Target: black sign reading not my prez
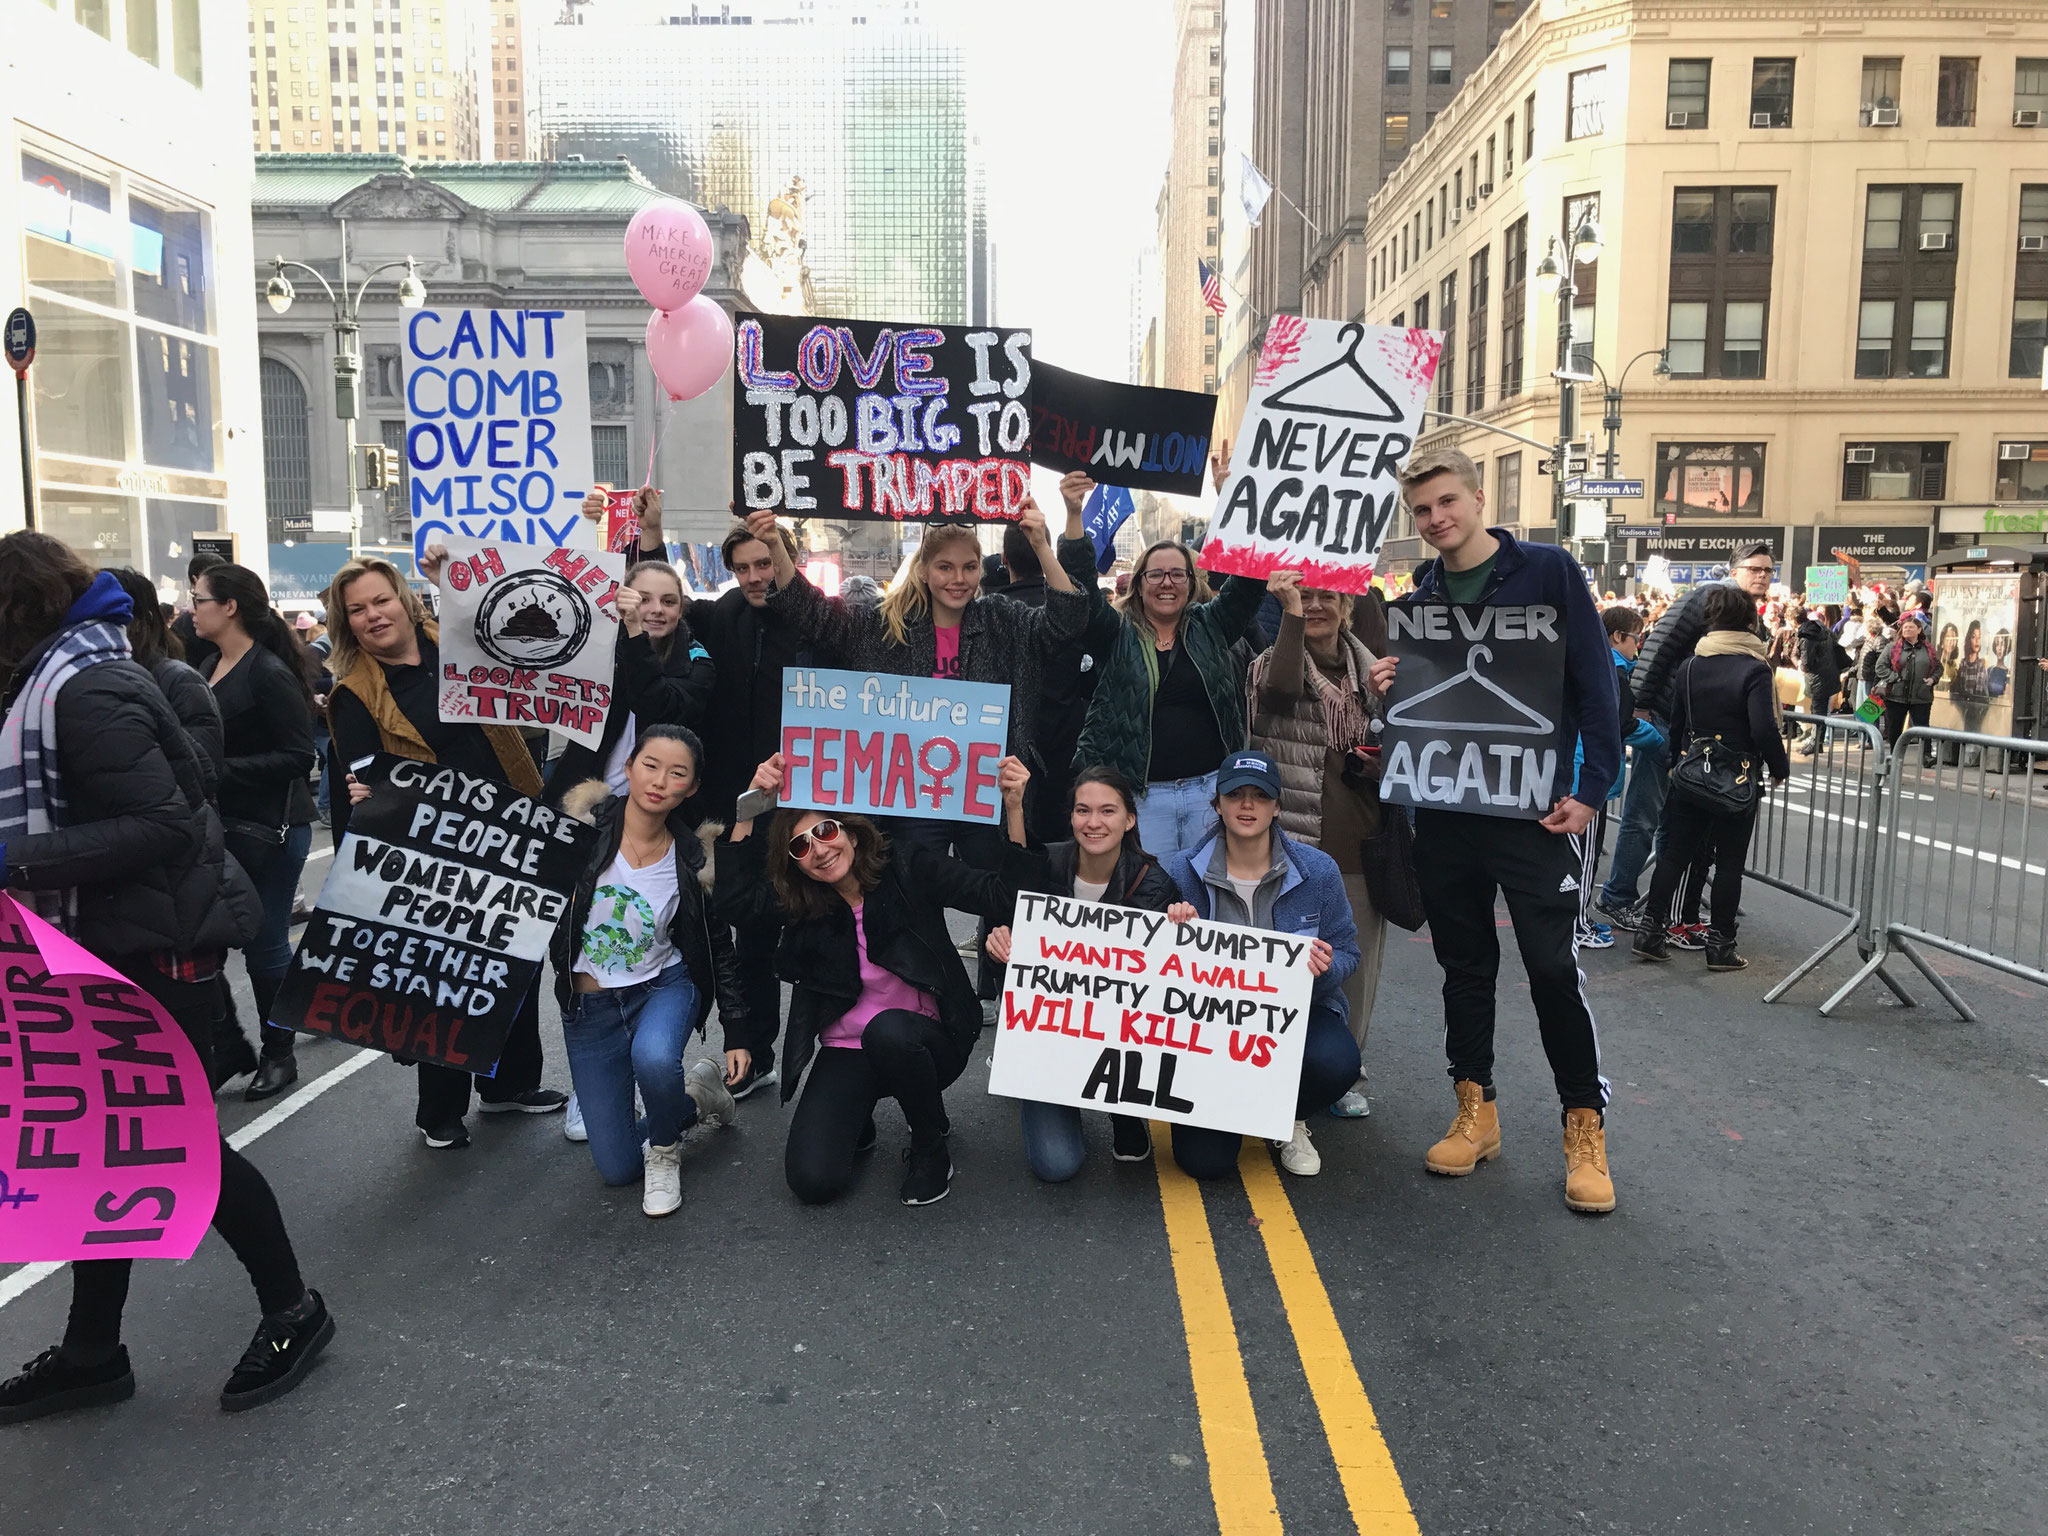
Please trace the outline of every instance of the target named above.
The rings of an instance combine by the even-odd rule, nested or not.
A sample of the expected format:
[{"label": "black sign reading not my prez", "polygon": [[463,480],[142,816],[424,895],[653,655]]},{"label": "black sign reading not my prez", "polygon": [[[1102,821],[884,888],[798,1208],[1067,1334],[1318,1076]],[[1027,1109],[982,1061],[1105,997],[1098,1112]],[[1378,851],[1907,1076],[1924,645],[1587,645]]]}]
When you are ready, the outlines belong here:
[{"label": "black sign reading not my prez", "polygon": [[372,795],[355,808],[268,1022],[478,1074],[492,1072],[525,995],[537,982],[549,941],[590,852],[596,831],[504,785],[428,763],[382,755],[355,776],[372,786]]},{"label": "black sign reading not my prez", "polygon": [[1401,601],[1388,606],[1389,651],[1399,662],[1385,699],[1381,799],[1415,808],[1455,810],[1515,819],[1542,819],[1572,787],[1574,744],[1561,725],[1565,646],[1561,615],[1550,605],[1483,606]]},{"label": "black sign reading not my prez", "polygon": [[1104,381],[1040,362],[1034,364],[1031,457],[1034,463],[1062,472],[1083,470],[1101,484],[1190,496],[1202,494],[1217,400],[1213,395]]}]

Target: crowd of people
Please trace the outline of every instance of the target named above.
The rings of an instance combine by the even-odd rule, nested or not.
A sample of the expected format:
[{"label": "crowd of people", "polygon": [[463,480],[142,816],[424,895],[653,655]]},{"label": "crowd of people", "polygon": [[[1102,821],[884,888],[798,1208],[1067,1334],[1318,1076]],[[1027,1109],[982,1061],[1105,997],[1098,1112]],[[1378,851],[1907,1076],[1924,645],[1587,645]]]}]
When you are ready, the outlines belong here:
[{"label": "crowd of people", "polygon": [[[145,577],[92,569],[55,538],[23,532],[0,542],[0,829],[7,887],[163,1003],[220,1086],[245,1073],[251,1100],[282,1092],[297,1076],[292,1031],[272,1019],[314,823],[341,839],[371,789],[351,768],[380,753],[443,765],[546,801],[598,833],[549,952],[569,1085],[546,1084],[537,987],[486,1075],[418,1062],[414,1125],[428,1150],[465,1148],[467,1112],[557,1114],[608,1186],[639,1185],[650,1218],[682,1206],[684,1134],[734,1122],[741,1102],[772,1084],[789,1104],[784,1177],[806,1205],[840,1198],[879,1144],[878,1104],[893,1099],[908,1130],[898,1194],[911,1207],[945,1198],[955,1178],[948,1097],[968,1068],[1008,963],[1015,898],[1030,890],[1305,936],[1313,990],[1292,1131],[1277,1153],[1291,1175],[1318,1174],[1317,1120],[1370,1114],[1366,1052],[1389,921],[1373,892],[1405,874],[1439,962],[1452,1121],[1422,1159],[1433,1174],[1467,1176],[1503,1148],[1493,1062],[1503,897],[1559,1102],[1567,1207],[1594,1214],[1616,1206],[1604,1131],[1609,1088],[1578,956],[1628,929],[1642,958],[1704,948],[1710,970],[1735,969],[1741,866],[1759,795],[1729,804],[1710,794],[1727,754],[1780,780],[1789,772],[1774,662],[1796,665],[1816,707],[1853,683],[1881,701],[1888,735],[1924,718],[1942,666],[1913,597],[1802,617],[1788,651],[1768,545],[1736,550],[1730,577],[1671,602],[1599,601],[1566,551],[1489,527],[1478,469],[1453,449],[1417,455],[1401,475],[1405,503],[1435,557],[1415,573],[1416,601],[1553,607],[1561,617],[1571,785],[1538,821],[1382,804],[1378,734],[1396,672],[1382,595],[1317,591],[1292,572],[1209,583],[1189,548],[1163,541],[1141,552],[1126,583],[1105,589],[1081,518],[1089,477],[1063,479],[1064,537],[1030,504],[987,567],[971,527],[932,525],[887,591],[824,593],[798,569],[796,540],[768,509],[735,524],[720,550],[734,584],[701,598],[666,560],[660,494],[638,491],[609,712],[599,744],[556,749],[512,726],[439,718],[437,621],[403,572],[375,557],[345,563],[327,591],[324,623],[289,627],[253,570],[195,560],[188,611],[169,620]],[[783,669],[804,664],[1008,685],[1011,702],[998,823],[869,816],[780,805]],[[239,1409],[291,1390],[334,1332],[324,1300],[302,1282],[281,1212],[260,1172],[225,1145],[218,1227],[252,1274],[262,1320],[221,1401]],[[0,1423],[129,1395],[135,1385],[119,1335],[127,1264],[77,1264],[65,1337],[0,1388]],[[1058,1184],[1086,1165],[1086,1117],[1067,1104],[1020,1103],[1020,1155],[1036,1178]],[[1178,1124],[1164,1153],[1200,1180],[1233,1172],[1239,1136]],[[1140,1163],[1156,1153],[1144,1118],[1109,1115],[1111,1156]],[[254,1044],[235,1020],[225,967],[239,949],[258,1011]],[[715,1011],[723,1055],[684,1065]],[[948,912],[979,920],[972,943],[955,941]],[[431,585],[446,555],[432,546],[419,564]],[[1595,884],[1608,825],[1615,827],[1605,885]]]}]

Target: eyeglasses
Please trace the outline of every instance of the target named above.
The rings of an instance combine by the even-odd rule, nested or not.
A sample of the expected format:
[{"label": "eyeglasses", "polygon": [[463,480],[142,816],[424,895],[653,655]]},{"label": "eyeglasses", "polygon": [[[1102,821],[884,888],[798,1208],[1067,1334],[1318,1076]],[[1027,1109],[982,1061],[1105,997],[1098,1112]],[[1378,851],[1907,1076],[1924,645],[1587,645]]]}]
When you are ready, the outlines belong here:
[{"label": "eyeglasses", "polygon": [[1163,569],[1165,570],[1148,570],[1143,577],[1146,582],[1153,585],[1169,586],[1187,584],[1190,578],[1184,570]]},{"label": "eyeglasses", "polygon": [[1776,564],[1762,564],[1746,563],[1734,568],[1739,571],[1769,575],[1775,574]]},{"label": "eyeglasses", "polygon": [[831,819],[821,819],[806,833],[799,834],[790,839],[789,850],[792,858],[801,861],[812,851],[813,841],[823,844],[835,843],[839,838],[842,830],[841,823]]},{"label": "eyeglasses", "polygon": [[226,600],[215,597],[194,593],[191,599],[194,606],[206,603],[223,604]]}]

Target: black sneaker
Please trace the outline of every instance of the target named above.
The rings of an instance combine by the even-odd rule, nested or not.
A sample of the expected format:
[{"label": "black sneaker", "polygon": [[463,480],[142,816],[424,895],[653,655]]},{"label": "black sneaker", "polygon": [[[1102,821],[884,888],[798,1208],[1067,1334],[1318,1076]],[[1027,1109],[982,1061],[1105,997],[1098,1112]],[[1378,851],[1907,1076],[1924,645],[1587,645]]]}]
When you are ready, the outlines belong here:
[{"label": "black sneaker", "polygon": [[317,1289],[307,1291],[313,1307],[305,1318],[293,1322],[266,1315],[221,1393],[221,1406],[228,1412],[243,1411],[270,1402],[295,1388],[334,1335],[335,1324]]},{"label": "black sneaker", "polygon": [[779,1072],[772,1065],[764,1070],[757,1070],[750,1066],[749,1071],[738,1083],[729,1086],[729,1092],[735,1101],[743,1100],[762,1087],[773,1085],[779,1081]]},{"label": "black sneaker", "polygon": [[522,1093],[510,1099],[495,1101],[484,1100],[479,1103],[479,1111],[486,1114],[517,1113],[534,1114],[547,1114],[565,1110],[570,1095],[559,1090],[541,1088]]},{"label": "black sneaker", "polygon": [[470,1136],[465,1124],[459,1118],[433,1125],[416,1125],[428,1147],[439,1150],[466,1148],[470,1143]]},{"label": "black sneaker", "polygon": [[1705,943],[1706,965],[1709,971],[1723,972],[1740,970],[1747,967],[1748,961],[1736,952],[1734,938],[1709,928]]},{"label": "black sneaker", "polygon": [[874,1120],[871,1115],[854,1149],[855,1156],[872,1152],[877,1144],[878,1131]]},{"label": "black sneaker", "polygon": [[911,1147],[904,1152],[906,1168],[900,1192],[901,1202],[908,1206],[929,1205],[945,1198],[949,1192],[954,1170],[946,1143],[942,1140],[926,1148]]},{"label": "black sneaker", "polygon": [[0,1384],[0,1424],[25,1422],[67,1410],[119,1402],[134,1396],[135,1382],[125,1345],[107,1362],[97,1365],[86,1365],[67,1360],[59,1346],[52,1346],[23,1366],[20,1373]]},{"label": "black sneaker", "polygon": [[1604,898],[1595,898],[1595,909],[1614,929],[1632,932],[1637,931],[1645,925],[1646,917],[1643,903],[1639,901],[1623,905],[1610,903]]},{"label": "black sneaker", "polygon": [[1669,960],[1669,945],[1666,933],[1654,926],[1647,926],[1637,931],[1632,942],[1632,952],[1637,958],[1660,961]]},{"label": "black sneaker", "polygon": [[1112,1149],[1114,1159],[1120,1162],[1144,1162],[1152,1155],[1152,1142],[1148,1124],[1136,1116],[1112,1115]]}]

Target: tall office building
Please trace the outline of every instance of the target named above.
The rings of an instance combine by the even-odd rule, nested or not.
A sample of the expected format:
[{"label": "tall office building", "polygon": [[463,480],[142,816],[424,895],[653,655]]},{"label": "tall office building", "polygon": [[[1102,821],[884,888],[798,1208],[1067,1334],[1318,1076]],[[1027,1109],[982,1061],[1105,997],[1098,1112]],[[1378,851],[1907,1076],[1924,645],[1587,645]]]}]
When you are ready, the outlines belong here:
[{"label": "tall office building", "polygon": [[661,189],[709,208],[726,207],[749,218],[764,259],[801,264],[821,312],[893,320],[968,321],[972,230],[964,49],[926,14],[923,0],[747,0],[713,6],[673,0],[572,0],[545,25],[527,13],[541,153],[552,159],[625,157]]},{"label": "tall office building", "polygon": [[303,153],[399,153],[415,159],[473,161],[491,157],[494,103],[489,78],[491,20],[482,0],[449,0],[425,6],[393,0],[337,0],[289,6],[252,0],[248,22],[252,136],[255,150]]},{"label": "tall office building", "polygon": [[492,118],[493,140],[482,157],[506,162],[529,159],[529,71],[523,48],[525,34],[521,19],[526,0],[489,0],[489,32],[487,66],[493,107]]}]

